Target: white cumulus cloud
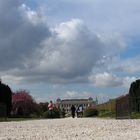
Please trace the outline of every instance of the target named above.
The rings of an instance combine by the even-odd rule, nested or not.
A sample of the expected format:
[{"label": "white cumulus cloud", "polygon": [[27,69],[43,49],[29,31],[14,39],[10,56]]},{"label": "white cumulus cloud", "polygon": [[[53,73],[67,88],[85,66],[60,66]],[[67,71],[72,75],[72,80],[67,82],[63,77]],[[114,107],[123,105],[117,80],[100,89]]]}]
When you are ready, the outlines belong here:
[{"label": "white cumulus cloud", "polygon": [[63,96],[63,98],[68,99],[87,99],[92,96],[91,93],[85,92],[87,91],[82,92],[72,91],[67,91]]},{"label": "white cumulus cloud", "polygon": [[95,86],[100,87],[111,87],[120,86],[122,83],[121,78],[119,78],[115,75],[105,72],[103,73],[99,73],[95,75],[91,75],[89,78],[89,79]]},{"label": "white cumulus cloud", "polygon": [[[9,78],[16,79],[23,81],[40,82],[49,82],[57,84],[62,83],[84,82],[88,82],[88,76],[97,65],[100,62],[106,58],[111,58],[116,56],[121,51],[125,48],[125,44],[121,36],[114,34],[107,36],[95,32],[91,32],[83,21],[79,19],[70,19],[69,21],[63,22],[53,27],[47,25],[47,20],[46,16],[39,11],[33,10],[29,7],[19,0],[15,0],[14,2],[2,0],[0,3],[1,8],[0,11],[0,61],[1,66],[0,69],[1,77],[6,77],[5,79]],[[105,74],[105,78],[111,78],[115,78]],[[119,81],[115,81],[114,85],[118,84]]]},{"label": "white cumulus cloud", "polygon": [[111,73],[105,72],[101,73],[92,74],[89,76],[89,80],[94,86],[102,88],[107,87],[111,87],[109,88],[114,87],[123,87],[128,89],[129,88],[131,83],[135,81],[135,80],[139,78],[140,77],[133,77],[135,76],[129,77],[131,76],[121,77]]}]

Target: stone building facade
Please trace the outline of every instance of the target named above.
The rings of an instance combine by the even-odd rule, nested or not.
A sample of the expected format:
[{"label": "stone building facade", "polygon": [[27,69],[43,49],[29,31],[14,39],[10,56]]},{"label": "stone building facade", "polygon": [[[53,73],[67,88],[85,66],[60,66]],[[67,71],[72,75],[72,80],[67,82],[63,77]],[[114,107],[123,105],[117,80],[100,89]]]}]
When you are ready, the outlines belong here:
[{"label": "stone building facade", "polygon": [[70,113],[71,111],[71,107],[73,104],[76,108],[77,109],[79,105],[82,105],[83,107],[83,109],[85,109],[89,107],[96,107],[98,100],[97,102],[97,98],[94,102],[93,98],[89,97],[88,99],[67,99],[61,100],[59,97],[56,102],[57,107],[61,108],[60,109],[60,110],[65,109],[66,114],[67,113]]}]

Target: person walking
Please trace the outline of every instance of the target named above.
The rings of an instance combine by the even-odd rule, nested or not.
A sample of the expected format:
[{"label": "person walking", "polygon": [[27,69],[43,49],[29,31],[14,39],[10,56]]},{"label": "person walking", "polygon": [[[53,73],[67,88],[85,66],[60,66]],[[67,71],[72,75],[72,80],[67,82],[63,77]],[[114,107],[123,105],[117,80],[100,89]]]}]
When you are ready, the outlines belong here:
[{"label": "person walking", "polygon": [[71,108],[72,118],[76,117],[75,116],[75,110],[76,110],[74,105],[72,105]]},{"label": "person walking", "polygon": [[52,114],[53,109],[54,105],[53,107],[53,102],[51,100],[50,103],[49,102],[48,107],[51,119],[53,117]]},{"label": "person walking", "polygon": [[83,117],[83,106],[81,105],[79,105],[77,109],[77,118],[82,117]]},{"label": "person walking", "polygon": [[79,116],[79,105],[76,111],[77,115],[77,119]]},{"label": "person walking", "polygon": [[83,117],[83,106],[81,104],[79,107],[79,117]]}]

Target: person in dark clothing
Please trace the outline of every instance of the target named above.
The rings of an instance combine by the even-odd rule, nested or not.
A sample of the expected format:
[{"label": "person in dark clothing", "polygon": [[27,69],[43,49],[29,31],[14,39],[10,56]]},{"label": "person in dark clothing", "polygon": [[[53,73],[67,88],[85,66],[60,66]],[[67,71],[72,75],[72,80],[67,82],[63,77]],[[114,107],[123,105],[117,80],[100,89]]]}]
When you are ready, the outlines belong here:
[{"label": "person in dark clothing", "polygon": [[74,105],[72,105],[71,108],[72,117],[74,118],[75,116],[75,110],[76,110]]},{"label": "person in dark clothing", "polygon": [[77,119],[79,116],[79,105],[76,111],[77,115]]}]

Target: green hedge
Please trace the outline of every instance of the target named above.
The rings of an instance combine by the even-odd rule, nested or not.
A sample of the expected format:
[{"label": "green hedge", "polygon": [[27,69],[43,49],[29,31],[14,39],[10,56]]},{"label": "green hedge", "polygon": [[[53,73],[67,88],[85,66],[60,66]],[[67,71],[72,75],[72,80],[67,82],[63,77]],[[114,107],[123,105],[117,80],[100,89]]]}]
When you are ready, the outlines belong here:
[{"label": "green hedge", "polygon": [[84,112],[84,117],[93,117],[98,116],[98,110],[96,109],[91,108],[87,108]]},{"label": "green hedge", "polygon": [[43,113],[43,117],[46,118],[60,118],[60,111],[56,108],[55,107],[52,111],[52,114],[49,110]]},{"label": "green hedge", "polygon": [[99,113],[99,115],[97,116],[102,117],[106,117],[115,118],[116,116],[115,117],[115,112],[113,112],[109,110],[100,110]]},{"label": "green hedge", "polygon": [[132,112],[131,115],[131,119],[140,119],[140,113],[138,112]]}]

